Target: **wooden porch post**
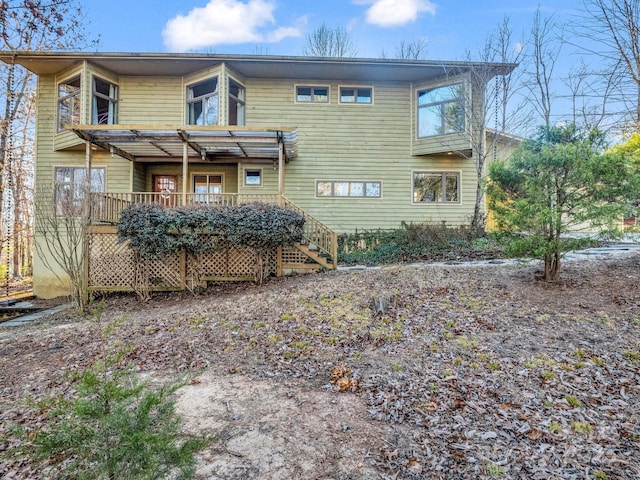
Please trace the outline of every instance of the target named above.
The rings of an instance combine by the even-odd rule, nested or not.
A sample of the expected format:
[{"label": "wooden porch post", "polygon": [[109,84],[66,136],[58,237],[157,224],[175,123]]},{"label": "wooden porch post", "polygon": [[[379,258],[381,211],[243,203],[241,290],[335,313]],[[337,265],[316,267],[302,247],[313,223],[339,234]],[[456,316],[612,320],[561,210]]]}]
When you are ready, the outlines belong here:
[{"label": "wooden porch post", "polygon": [[182,204],[183,206],[187,204],[188,177],[188,145],[186,141],[183,141],[183,166],[182,197]]}]

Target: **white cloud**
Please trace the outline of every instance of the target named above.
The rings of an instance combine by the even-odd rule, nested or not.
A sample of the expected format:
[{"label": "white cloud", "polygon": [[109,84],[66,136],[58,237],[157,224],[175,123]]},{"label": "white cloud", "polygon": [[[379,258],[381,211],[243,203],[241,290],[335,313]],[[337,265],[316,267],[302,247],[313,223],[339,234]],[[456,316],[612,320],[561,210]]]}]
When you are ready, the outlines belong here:
[{"label": "white cloud", "polygon": [[260,28],[272,26],[275,22],[273,13],[275,9],[275,3],[270,0],[250,0],[246,2],[239,0],[209,0],[208,4],[204,7],[195,8],[186,15],[178,15],[167,22],[162,34],[165,46],[168,50],[180,52],[224,44],[236,44],[254,42],[276,42],[291,36],[301,36],[300,30],[295,27],[281,27],[270,31],[262,32]]},{"label": "white cloud", "polygon": [[366,16],[367,23],[382,27],[394,27],[413,22],[417,19],[420,14],[427,13],[434,15],[436,11],[436,5],[427,0],[356,0],[355,3],[368,4],[372,5],[367,9]]}]

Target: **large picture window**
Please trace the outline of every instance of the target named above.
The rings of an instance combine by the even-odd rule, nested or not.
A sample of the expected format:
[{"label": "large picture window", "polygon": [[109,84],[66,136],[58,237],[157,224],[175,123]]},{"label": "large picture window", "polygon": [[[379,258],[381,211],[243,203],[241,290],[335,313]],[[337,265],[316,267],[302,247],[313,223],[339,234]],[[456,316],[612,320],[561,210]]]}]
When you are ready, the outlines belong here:
[{"label": "large picture window", "polygon": [[58,84],[58,131],[64,131],[65,125],[76,125],[80,124],[81,112],[81,77],[78,75]]},{"label": "large picture window", "polygon": [[[79,216],[82,212],[82,208],[85,198],[85,193],[86,169],[83,167],[55,167],[55,205],[56,215],[61,216]],[[104,192],[105,184],[105,168],[91,168],[90,192]]]},{"label": "large picture window", "polygon": [[443,86],[417,91],[418,113],[418,137],[426,137],[450,134],[465,132],[464,83],[458,83],[451,85]]},{"label": "large picture window", "polygon": [[118,86],[106,80],[97,77],[93,77],[93,89],[92,112],[92,124],[117,124]]},{"label": "large picture window", "polygon": [[318,180],[316,183],[316,197],[347,197],[370,198],[381,198],[381,181],[346,181],[324,180]]},{"label": "large picture window", "polygon": [[218,125],[219,106],[218,89],[218,79],[215,77],[187,87],[187,125]]},{"label": "large picture window", "polygon": [[460,174],[457,172],[413,172],[413,203],[458,203],[460,199],[459,189],[460,185]]}]

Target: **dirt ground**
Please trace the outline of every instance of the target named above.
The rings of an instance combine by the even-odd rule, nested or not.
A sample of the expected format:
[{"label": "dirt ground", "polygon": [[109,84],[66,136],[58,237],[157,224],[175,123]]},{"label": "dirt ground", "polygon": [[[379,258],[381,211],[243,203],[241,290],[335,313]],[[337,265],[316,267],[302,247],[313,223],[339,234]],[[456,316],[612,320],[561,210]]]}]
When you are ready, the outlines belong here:
[{"label": "dirt ground", "polygon": [[[277,279],[264,285],[211,286],[202,296],[185,293],[158,295],[144,305],[129,295],[108,296],[100,324],[66,311],[23,328],[0,328],[0,436],[15,422],[28,426],[20,399],[37,398],[64,387],[63,371],[86,367],[104,347],[99,326],[118,319],[119,327],[110,341],[134,346],[129,359],[136,369],[153,383],[186,378],[189,384],[178,391],[177,408],[183,418],[185,431],[215,434],[217,439],[198,455],[197,479],[639,479],[640,473],[640,256],[566,263],[560,284],[536,281],[536,266],[399,266],[375,270],[330,272]],[[0,460],[1,478],[40,478],[36,466]]]}]

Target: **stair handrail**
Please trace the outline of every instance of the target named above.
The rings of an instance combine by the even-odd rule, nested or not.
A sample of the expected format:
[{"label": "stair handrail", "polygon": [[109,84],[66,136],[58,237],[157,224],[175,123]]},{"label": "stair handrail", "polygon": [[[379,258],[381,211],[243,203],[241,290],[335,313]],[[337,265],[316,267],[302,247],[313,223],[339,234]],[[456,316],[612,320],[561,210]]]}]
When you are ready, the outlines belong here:
[{"label": "stair handrail", "polygon": [[329,227],[318,220],[301,208],[296,205],[284,196],[282,196],[282,205],[283,207],[296,212],[303,216],[305,220],[304,235],[304,240],[309,244],[314,244],[319,250],[330,256],[334,270],[337,266],[337,254],[338,248],[337,233]]}]

